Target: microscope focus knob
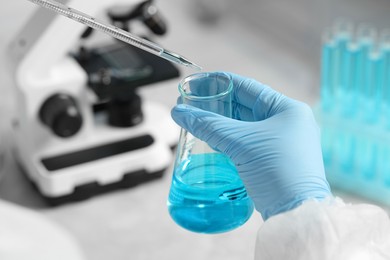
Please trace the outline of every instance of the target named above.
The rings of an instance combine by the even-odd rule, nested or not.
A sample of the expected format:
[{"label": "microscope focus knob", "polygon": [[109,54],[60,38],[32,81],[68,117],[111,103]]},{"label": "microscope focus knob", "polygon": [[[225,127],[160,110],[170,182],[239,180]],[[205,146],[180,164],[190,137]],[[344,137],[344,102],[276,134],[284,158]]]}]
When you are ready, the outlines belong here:
[{"label": "microscope focus knob", "polygon": [[57,136],[62,137],[68,137],[72,136],[77,133],[80,129],[82,125],[82,118],[74,98],[66,94],[55,94],[47,99],[41,107],[39,114],[41,121],[53,131]]}]

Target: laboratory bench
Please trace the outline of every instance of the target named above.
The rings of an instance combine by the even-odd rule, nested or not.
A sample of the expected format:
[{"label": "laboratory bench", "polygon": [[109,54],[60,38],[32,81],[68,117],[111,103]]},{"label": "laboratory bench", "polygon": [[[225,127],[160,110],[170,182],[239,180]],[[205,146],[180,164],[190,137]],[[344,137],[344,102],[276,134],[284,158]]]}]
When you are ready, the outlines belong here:
[{"label": "laboratory bench", "polygon": [[[4,167],[0,174],[0,198],[37,211],[62,226],[72,234],[85,253],[88,259],[98,260],[115,259],[188,259],[224,259],[253,259],[255,242],[258,229],[263,221],[256,211],[246,224],[231,232],[215,235],[202,235],[188,232],[175,224],[168,214],[166,203],[172,175],[172,164],[164,173],[162,177],[127,189],[120,189],[84,200],[56,206],[49,206],[26,177],[12,155],[12,144],[7,136],[11,134],[8,124],[13,113],[12,92],[9,86],[5,56],[6,45],[36,7],[26,1],[11,1],[0,12],[1,60],[1,104],[2,142],[6,147],[7,154]],[[206,1],[183,1],[165,0],[158,3],[168,23],[168,34],[158,40],[162,45],[191,59],[208,71],[224,70],[250,77],[269,85],[286,95],[308,103],[313,106],[318,102],[319,86],[319,44],[312,38],[302,39],[309,47],[296,41],[285,40],[267,26],[260,26],[242,17],[248,10],[234,12],[231,1],[217,1],[209,7]],[[170,109],[176,102],[178,95],[177,86],[180,79],[176,78],[155,84],[140,91],[141,98],[162,104]],[[341,197],[350,202],[365,202],[366,200],[346,193],[338,192]],[[195,71],[185,68],[180,68],[181,78]],[[281,18],[280,24],[273,22],[276,27],[286,21]]]}]

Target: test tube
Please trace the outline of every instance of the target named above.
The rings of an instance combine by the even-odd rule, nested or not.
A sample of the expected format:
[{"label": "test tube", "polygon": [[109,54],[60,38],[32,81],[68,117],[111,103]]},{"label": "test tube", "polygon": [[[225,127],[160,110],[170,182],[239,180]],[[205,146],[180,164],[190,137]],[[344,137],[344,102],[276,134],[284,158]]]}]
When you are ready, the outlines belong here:
[{"label": "test tube", "polygon": [[358,105],[357,99],[358,95],[357,90],[357,86],[358,84],[356,74],[358,70],[357,62],[360,49],[359,50],[359,45],[352,41],[349,42],[343,55],[343,76],[342,74],[343,82],[343,87],[344,97],[342,109],[342,116],[353,117],[357,114],[356,108]]},{"label": "test tube", "polygon": [[390,29],[386,29],[388,30],[384,30],[381,32],[380,41],[381,50],[383,57],[384,61],[383,62],[383,75],[382,88],[383,107],[383,111],[384,111],[386,128],[390,130]]},{"label": "test tube", "polygon": [[337,95],[340,102],[339,104],[342,104],[347,87],[348,79],[348,74],[345,70],[347,69],[346,59],[345,55],[347,55],[347,49],[352,39],[353,27],[352,23],[344,19],[340,19],[335,23],[334,30],[336,45],[336,52],[335,52],[337,63],[335,73],[335,81],[334,81],[337,91]]},{"label": "test tube", "polygon": [[384,61],[383,56],[381,52],[377,50],[370,53],[368,59],[367,63],[366,76],[366,83],[364,95],[366,97],[364,110],[365,114],[365,121],[369,123],[377,123],[381,115],[382,111],[381,112],[383,90],[381,89],[383,88],[382,84],[384,76]]},{"label": "test tube", "polygon": [[355,79],[357,84],[356,86],[357,94],[358,92],[357,100],[359,107],[363,108],[363,112],[366,105],[367,97],[366,95],[368,87],[369,89],[367,75],[369,74],[368,70],[368,66],[369,56],[372,51],[376,38],[376,32],[375,28],[365,24],[363,24],[358,27],[357,31],[357,35],[356,35],[359,46],[359,53],[357,54],[356,67]]},{"label": "test tube", "polygon": [[334,66],[336,63],[335,57],[336,47],[332,31],[328,29],[324,32],[322,41],[321,68],[321,106],[323,111],[328,112],[332,111],[334,104],[335,93],[334,90],[334,78],[335,78],[334,74],[335,70]]}]

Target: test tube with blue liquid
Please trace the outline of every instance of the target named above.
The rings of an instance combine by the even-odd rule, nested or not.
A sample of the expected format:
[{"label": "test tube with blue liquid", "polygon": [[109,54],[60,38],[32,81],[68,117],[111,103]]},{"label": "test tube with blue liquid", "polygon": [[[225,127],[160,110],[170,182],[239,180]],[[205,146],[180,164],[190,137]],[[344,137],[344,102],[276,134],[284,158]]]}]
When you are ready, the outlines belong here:
[{"label": "test tube with blue liquid", "polygon": [[379,121],[381,118],[382,113],[383,95],[383,91],[384,86],[383,85],[385,65],[384,60],[383,52],[376,50],[370,54],[368,61],[368,67],[367,71],[369,74],[367,75],[368,81],[368,88],[369,92],[367,94],[370,106],[366,113],[370,115],[370,123],[380,123]]},{"label": "test tube with blue liquid", "polygon": [[347,45],[345,52],[343,56],[344,61],[343,62],[344,70],[343,68],[344,95],[342,108],[342,116],[346,116],[351,118],[355,117],[357,113],[356,108],[358,105],[357,99],[359,94],[356,88],[358,84],[358,80],[356,76],[358,69],[358,60],[360,51],[359,46],[355,41],[350,41]]},{"label": "test tube with blue liquid", "polygon": [[321,78],[321,104],[322,110],[328,112],[333,111],[333,109],[335,98],[335,87],[333,83],[334,81],[334,76],[335,70],[333,69],[335,62],[336,43],[333,38],[333,33],[331,30],[327,30],[323,35],[323,41],[321,57],[321,71],[322,69]]},{"label": "test tube with blue liquid", "polygon": [[[248,196],[234,164],[226,155],[213,149],[206,143],[196,138],[183,128],[181,131],[173,173],[172,181],[168,201],[168,210],[173,220],[182,227],[193,232],[213,234],[230,231],[244,224],[251,216],[254,208],[252,200]],[[228,117],[232,117],[232,93],[233,83],[230,76],[224,73],[198,73],[187,77],[178,85],[182,103],[219,114]]]},{"label": "test tube with blue liquid", "polygon": [[337,107],[338,113],[344,113],[349,104],[347,101],[349,93],[350,93],[348,83],[349,83],[348,74],[349,65],[347,57],[348,53],[348,47],[352,39],[353,25],[348,21],[340,20],[335,23],[334,29],[333,27],[335,38],[335,48],[333,65],[334,73],[333,84],[335,88],[336,103]]},{"label": "test tube with blue liquid", "polygon": [[384,116],[385,126],[386,129],[390,129],[390,29],[386,29],[388,30],[383,30],[380,37],[380,46],[383,58],[383,69],[382,90],[382,96]]},{"label": "test tube with blue liquid", "polygon": [[361,108],[362,115],[361,116],[362,121],[368,123],[375,121],[375,115],[372,114],[373,102],[372,96],[373,92],[373,88],[371,80],[372,78],[372,70],[375,70],[375,62],[372,58],[372,54],[374,50],[376,38],[377,38],[375,29],[369,25],[361,24],[357,30],[357,35],[359,47],[359,52],[357,60],[357,68],[356,75],[357,79],[356,81],[358,85],[356,86],[358,94],[358,107]]}]

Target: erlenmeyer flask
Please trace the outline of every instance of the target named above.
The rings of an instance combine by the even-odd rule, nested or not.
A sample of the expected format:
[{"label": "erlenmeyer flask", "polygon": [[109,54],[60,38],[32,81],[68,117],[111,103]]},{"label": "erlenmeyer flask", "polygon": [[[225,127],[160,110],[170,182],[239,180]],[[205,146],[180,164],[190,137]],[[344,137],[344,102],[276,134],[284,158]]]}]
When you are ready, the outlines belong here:
[{"label": "erlenmeyer flask", "polygon": [[[169,212],[173,220],[182,227],[193,232],[206,233],[219,233],[232,230],[244,224],[251,216],[254,206],[246,191],[235,166],[225,154],[215,151],[206,143],[196,138],[184,129],[181,129],[180,137],[168,201]],[[179,90],[183,103],[226,116],[231,118],[232,108],[231,98],[233,85],[230,75],[223,73],[197,73],[183,79],[179,85]]]}]

